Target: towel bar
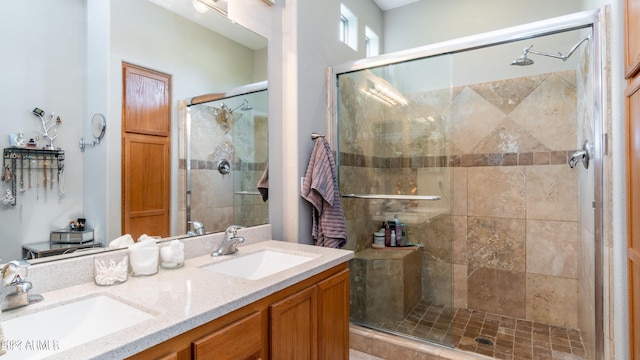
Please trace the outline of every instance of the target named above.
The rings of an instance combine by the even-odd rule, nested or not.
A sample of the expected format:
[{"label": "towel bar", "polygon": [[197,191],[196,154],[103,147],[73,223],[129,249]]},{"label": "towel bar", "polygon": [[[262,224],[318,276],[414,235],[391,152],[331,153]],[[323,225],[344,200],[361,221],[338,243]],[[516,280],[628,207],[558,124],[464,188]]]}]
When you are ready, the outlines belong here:
[{"label": "towel bar", "polygon": [[233,193],[237,195],[261,195],[260,192],[256,191],[237,191]]},{"label": "towel bar", "polygon": [[423,200],[434,201],[441,200],[441,196],[416,195],[399,195],[377,194],[343,194],[342,197],[345,198],[373,199],[403,200]]}]

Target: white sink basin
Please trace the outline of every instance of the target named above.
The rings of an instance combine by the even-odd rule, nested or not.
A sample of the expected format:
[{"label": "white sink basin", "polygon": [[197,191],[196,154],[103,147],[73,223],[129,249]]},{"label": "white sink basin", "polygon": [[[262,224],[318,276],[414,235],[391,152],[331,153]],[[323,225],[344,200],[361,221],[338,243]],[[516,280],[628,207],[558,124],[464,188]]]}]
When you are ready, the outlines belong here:
[{"label": "white sink basin", "polygon": [[105,295],[99,295],[82,299],[69,303],[10,319],[4,320],[11,313],[2,314],[2,326],[7,353],[0,357],[2,360],[17,359],[40,359],[57,354],[72,348],[134,325],[143,321],[153,318],[153,315]]},{"label": "white sink basin", "polygon": [[245,279],[253,280],[257,280],[301,264],[314,259],[312,257],[281,252],[272,250],[262,250],[257,252],[245,255],[237,254],[234,258],[217,263],[203,266],[204,269]]}]

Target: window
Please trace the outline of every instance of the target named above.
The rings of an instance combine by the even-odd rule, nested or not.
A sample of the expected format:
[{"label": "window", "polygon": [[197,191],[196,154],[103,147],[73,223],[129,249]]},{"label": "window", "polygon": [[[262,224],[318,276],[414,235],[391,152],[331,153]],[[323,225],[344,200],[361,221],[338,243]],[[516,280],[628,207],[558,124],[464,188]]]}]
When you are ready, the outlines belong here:
[{"label": "window", "polygon": [[343,15],[341,13],[340,22],[340,40],[343,42],[348,44],[349,23],[347,18]]},{"label": "window", "polygon": [[356,16],[343,4],[341,4],[340,19],[340,40],[355,50],[357,50],[357,37],[358,21]]},{"label": "window", "polygon": [[365,55],[366,57],[370,57],[371,50],[370,45],[371,45],[369,37],[365,36]]},{"label": "window", "polygon": [[366,57],[376,56],[380,54],[379,49],[379,38],[375,32],[368,27],[365,26],[365,51]]}]

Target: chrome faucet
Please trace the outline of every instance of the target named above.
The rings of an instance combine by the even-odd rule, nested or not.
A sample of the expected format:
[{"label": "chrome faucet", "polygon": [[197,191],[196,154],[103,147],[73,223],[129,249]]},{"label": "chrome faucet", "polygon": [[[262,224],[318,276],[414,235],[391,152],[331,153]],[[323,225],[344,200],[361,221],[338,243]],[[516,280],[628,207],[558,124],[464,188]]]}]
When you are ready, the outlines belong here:
[{"label": "chrome faucet", "polygon": [[15,291],[7,295],[2,302],[2,311],[6,311],[29,305],[43,300],[42,295],[29,295],[32,285],[31,283],[25,280],[27,275],[27,268],[30,264],[23,260],[16,260],[6,263],[2,270],[2,278],[4,286],[15,286]]},{"label": "chrome faucet", "polygon": [[237,230],[243,228],[243,226],[231,225],[225,231],[223,239],[220,245],[210,256],[219,256],[232,254],[238,251],[237,245],[245,241],[244,237],[237,236]]},{"label": "chrome faucet", "polygon": [[193,230],[189,230],[187,233],[188,236],[204,235],[206,232],[205,228],[202,222],[196,221],[189,221],[188,223],[193,225]]}]

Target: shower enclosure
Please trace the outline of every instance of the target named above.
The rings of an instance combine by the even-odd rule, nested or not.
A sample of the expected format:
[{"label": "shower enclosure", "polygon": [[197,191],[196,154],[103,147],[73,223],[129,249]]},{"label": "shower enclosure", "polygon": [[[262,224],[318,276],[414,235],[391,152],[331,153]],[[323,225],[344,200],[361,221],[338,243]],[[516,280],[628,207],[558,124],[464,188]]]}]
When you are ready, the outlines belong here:
[{"label": "shower enclosure", "polygon": [[[600,104],[599,11],[590,11],[359,61],[334,67],[330,80],[335,93],[331,140],[335,147],[349,239],[346,247],[357,252],[351,263],[351,322],[379,330],[504,359],[600,358],[602,353],[600,248],[601,244],[602,118]],[[384,233],[388,226],[404,236],[405,247],[372,248],[373,232]]]},{"label": "shower enclosure", "polygon": [[191,221],[197,221],[203,224],[207,232],[215,232],[224,231],[226,227],[232,224],[251,226],[268,223],[268,204],[258,188],[258,183],[267,171],[268,151],[267,81],[244,86],[221,93],[198,96],[191,99],[186,105],[184,113],[184,121],[181,127],[180,166],[181,193],[185,195],[180,211],[184,230],[189,230]]}]

